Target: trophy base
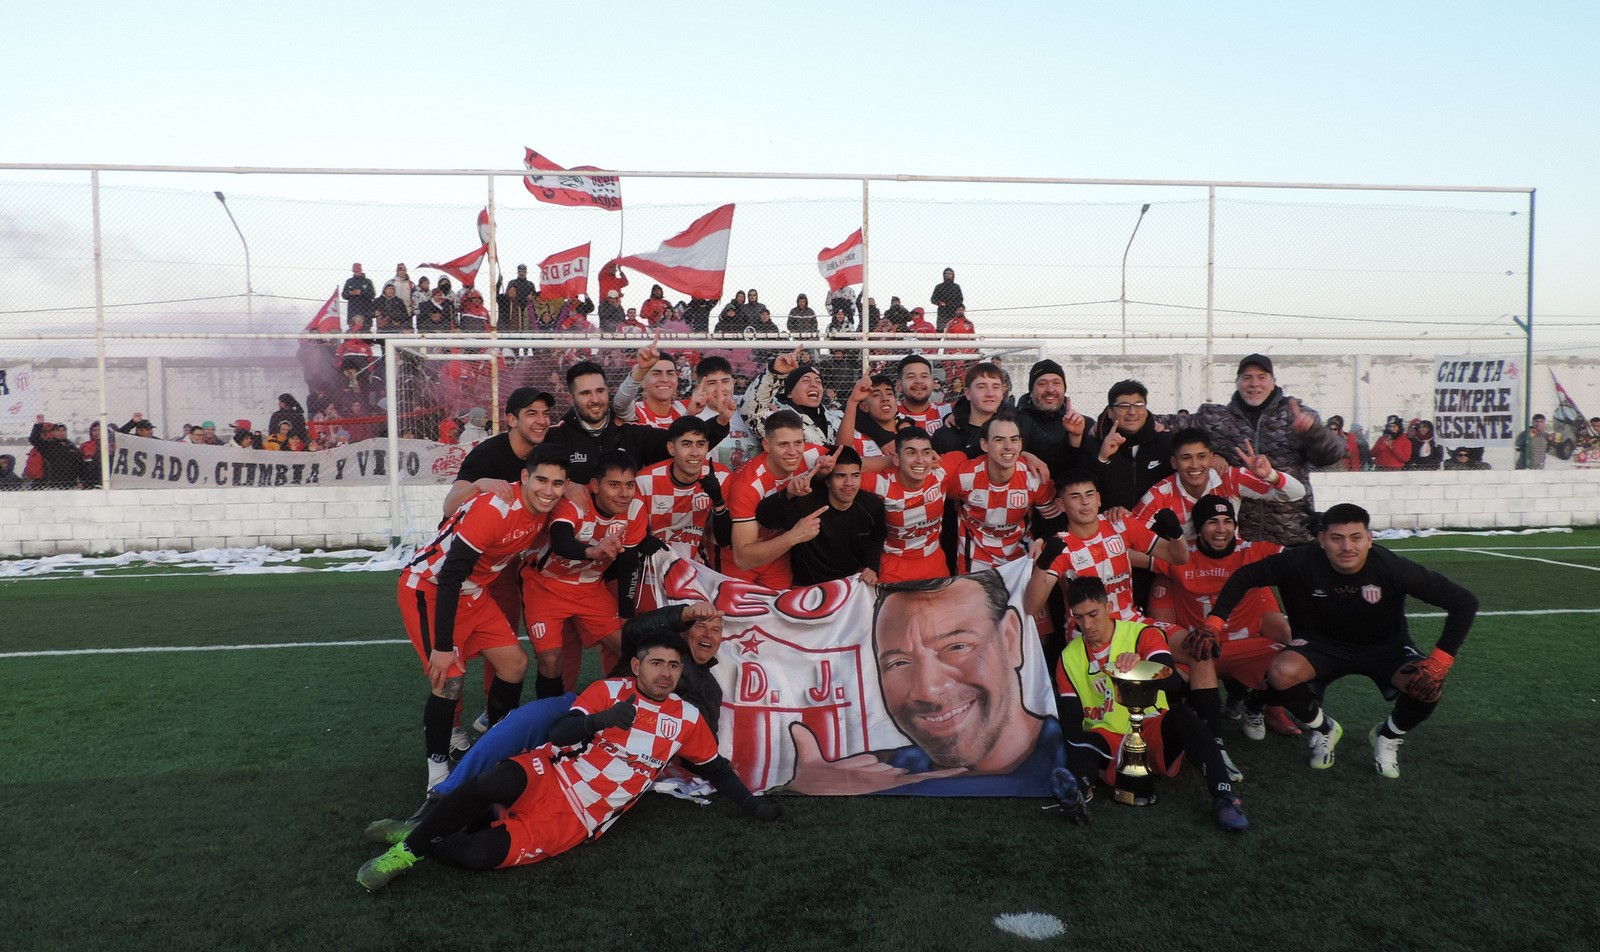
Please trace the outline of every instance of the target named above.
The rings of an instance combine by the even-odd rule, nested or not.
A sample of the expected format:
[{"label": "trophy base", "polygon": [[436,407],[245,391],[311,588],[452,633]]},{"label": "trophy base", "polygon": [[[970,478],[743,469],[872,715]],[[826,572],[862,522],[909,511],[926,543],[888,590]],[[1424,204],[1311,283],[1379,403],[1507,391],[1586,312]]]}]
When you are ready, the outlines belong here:
[{"label": "trophy base", "polygon": [[1117,803],[1129,806],[1141,807],[1154,805],[1158,798],[1152,793],[1142,795],[1117,787],[1113,792],[1113,800]]}]

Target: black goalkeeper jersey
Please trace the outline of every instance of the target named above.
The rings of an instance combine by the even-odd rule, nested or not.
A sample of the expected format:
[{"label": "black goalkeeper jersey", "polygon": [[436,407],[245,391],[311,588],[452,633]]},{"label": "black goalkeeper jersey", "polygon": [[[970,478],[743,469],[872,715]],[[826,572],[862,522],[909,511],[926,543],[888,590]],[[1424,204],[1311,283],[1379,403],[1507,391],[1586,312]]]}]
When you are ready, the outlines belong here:
[{"label": "black goalkeeper jersey", "polygon": [[1478,609],[1478,599],[1471,592],[1439,574],[1376,545],[1371,550],[1362,570],[1348,576],[1335,570],[1321,548],[1314,543],[1296,547],[1236,570],[1217,598],[1210,614],[1225,620],[1248,589],[1277,585],[1295,638],[1361,647],[1381,645],[1410,638],[1404,606],[1408,595],[1447,611],[1447,619],[1436,646],[1454,656],[1465,638]]}]

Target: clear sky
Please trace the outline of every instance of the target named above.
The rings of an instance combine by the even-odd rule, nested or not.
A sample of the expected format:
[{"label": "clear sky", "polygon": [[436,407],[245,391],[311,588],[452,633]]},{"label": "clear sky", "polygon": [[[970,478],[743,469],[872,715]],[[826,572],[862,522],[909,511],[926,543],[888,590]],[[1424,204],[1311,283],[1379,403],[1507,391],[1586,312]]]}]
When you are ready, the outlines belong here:
[{"label": "clear sky", "polygon": [[565,162],[640,169],[818,171],[1535,186],[1538,190],[1537,314],[1553,323],[1600,322],[1600,107],[1600,6],[1591,2],[1245,3],[613,3],[609,4],[199,3],[124,4],[66,2],[10,8],[0,116],[5,161],[280,166],[509,167],[527,143]]}]

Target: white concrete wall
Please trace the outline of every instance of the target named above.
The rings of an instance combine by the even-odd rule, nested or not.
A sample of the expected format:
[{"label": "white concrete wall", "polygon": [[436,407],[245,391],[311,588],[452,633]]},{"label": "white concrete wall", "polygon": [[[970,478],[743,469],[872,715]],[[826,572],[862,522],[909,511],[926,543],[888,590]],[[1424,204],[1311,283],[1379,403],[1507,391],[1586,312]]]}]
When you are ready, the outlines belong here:
[{"label": "white concrete wall", "polygon": [[[0,494],[0,557],[30,557],[67,553],[111,553],[144,549],[192,550],[220,546],[298,548],[385,547],[390,541],[391,523],[387,487],[218,489],[199,493],[153,490],[20,492]],[[1493,528],[1596,525],[1600,510],[1600,470],[1524,471],[1318,474],[1313,479],[1320,507],[1354,501],[1372,511],[1375,529],[1449,527]],[[412,539],[429,537],[439,518],[445,486],[406,487],[403,534]]]}]

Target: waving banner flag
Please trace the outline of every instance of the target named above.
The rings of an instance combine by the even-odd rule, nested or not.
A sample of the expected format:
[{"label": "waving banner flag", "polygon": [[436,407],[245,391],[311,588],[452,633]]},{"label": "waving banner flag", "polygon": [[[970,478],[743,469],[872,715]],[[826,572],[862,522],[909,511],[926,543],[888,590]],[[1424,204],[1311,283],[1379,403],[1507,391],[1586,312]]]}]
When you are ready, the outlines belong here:
[{"label": "waving banner flag", "polygon": [[722,296],[734,204],[719,207],[697,220],[683,232],[663,242],[655,252],[618,258],[612,264],[636,270],[667,286],[696,298],[718,300]]},{"label": "waving banner flag", "polygon": [[442,271],[458,280],[462,285],[469,286],[474,284],[476,276],[486,258],[488,247],[486,243],[481,247],[460,257],[441,263],[423,263],[418,265],[419,268],[430,268]]},{"label": "waving banner flag", "polygon": [[477,227],[478,235],[482,244],[488,245],[490,241],[490,235],[489,218],[487,208],[481,210],[477,220]]},{"label": "waving banner flag", "polygon": [[[722,643],[711,671],[723,689],[718,746],[753,792],[782,785],[787,791],[811,795],[1049,796],[1052,771],[1066,763],[1049,671],[1034,623],[1021,606],[1032,567],[1027,559],[950,581],[874,587],[852,578],[779,592],[721,575],[706,566],[675,557],[669,550],[652,555],[647,588],[657,605],[710,600],[724,613]],[[964,650],[944,654],[958,640]]]},{"label": "waving banner flag", "polygon": [[837,290],[846,286],[862,284],[864,278],[863,241],[863,231],[858,229],[843,243],[835,247],[823,249],[818,255],[818,267],[830,290]]},{"label": "waving banner flag", "polygon": [[539,298],[556,299],[574,297],[586,293],[591,261],[591,243],[553,254],[540,262],[540,283]]},{"label": "waving banner flag", "polygon": [[327,301],[322,305],[304,328],[304,333],[338,333],[341,329],[341,323],[338,303],[340,292],[337,288]]},{"label": "waving banner flag", "polygon": [[525,147],[524,167],[531,172],[542,171],[565,173],[557,175],[545,175],[531,174],[524,177],[525,188],[539,201],[566,206],[591,206],[611,210],[621,210],[620,180],[616,177],[571,175],[573,171],[595,170],[594,166],[579,166],[572,170],[565,169],[533,150]]}]

